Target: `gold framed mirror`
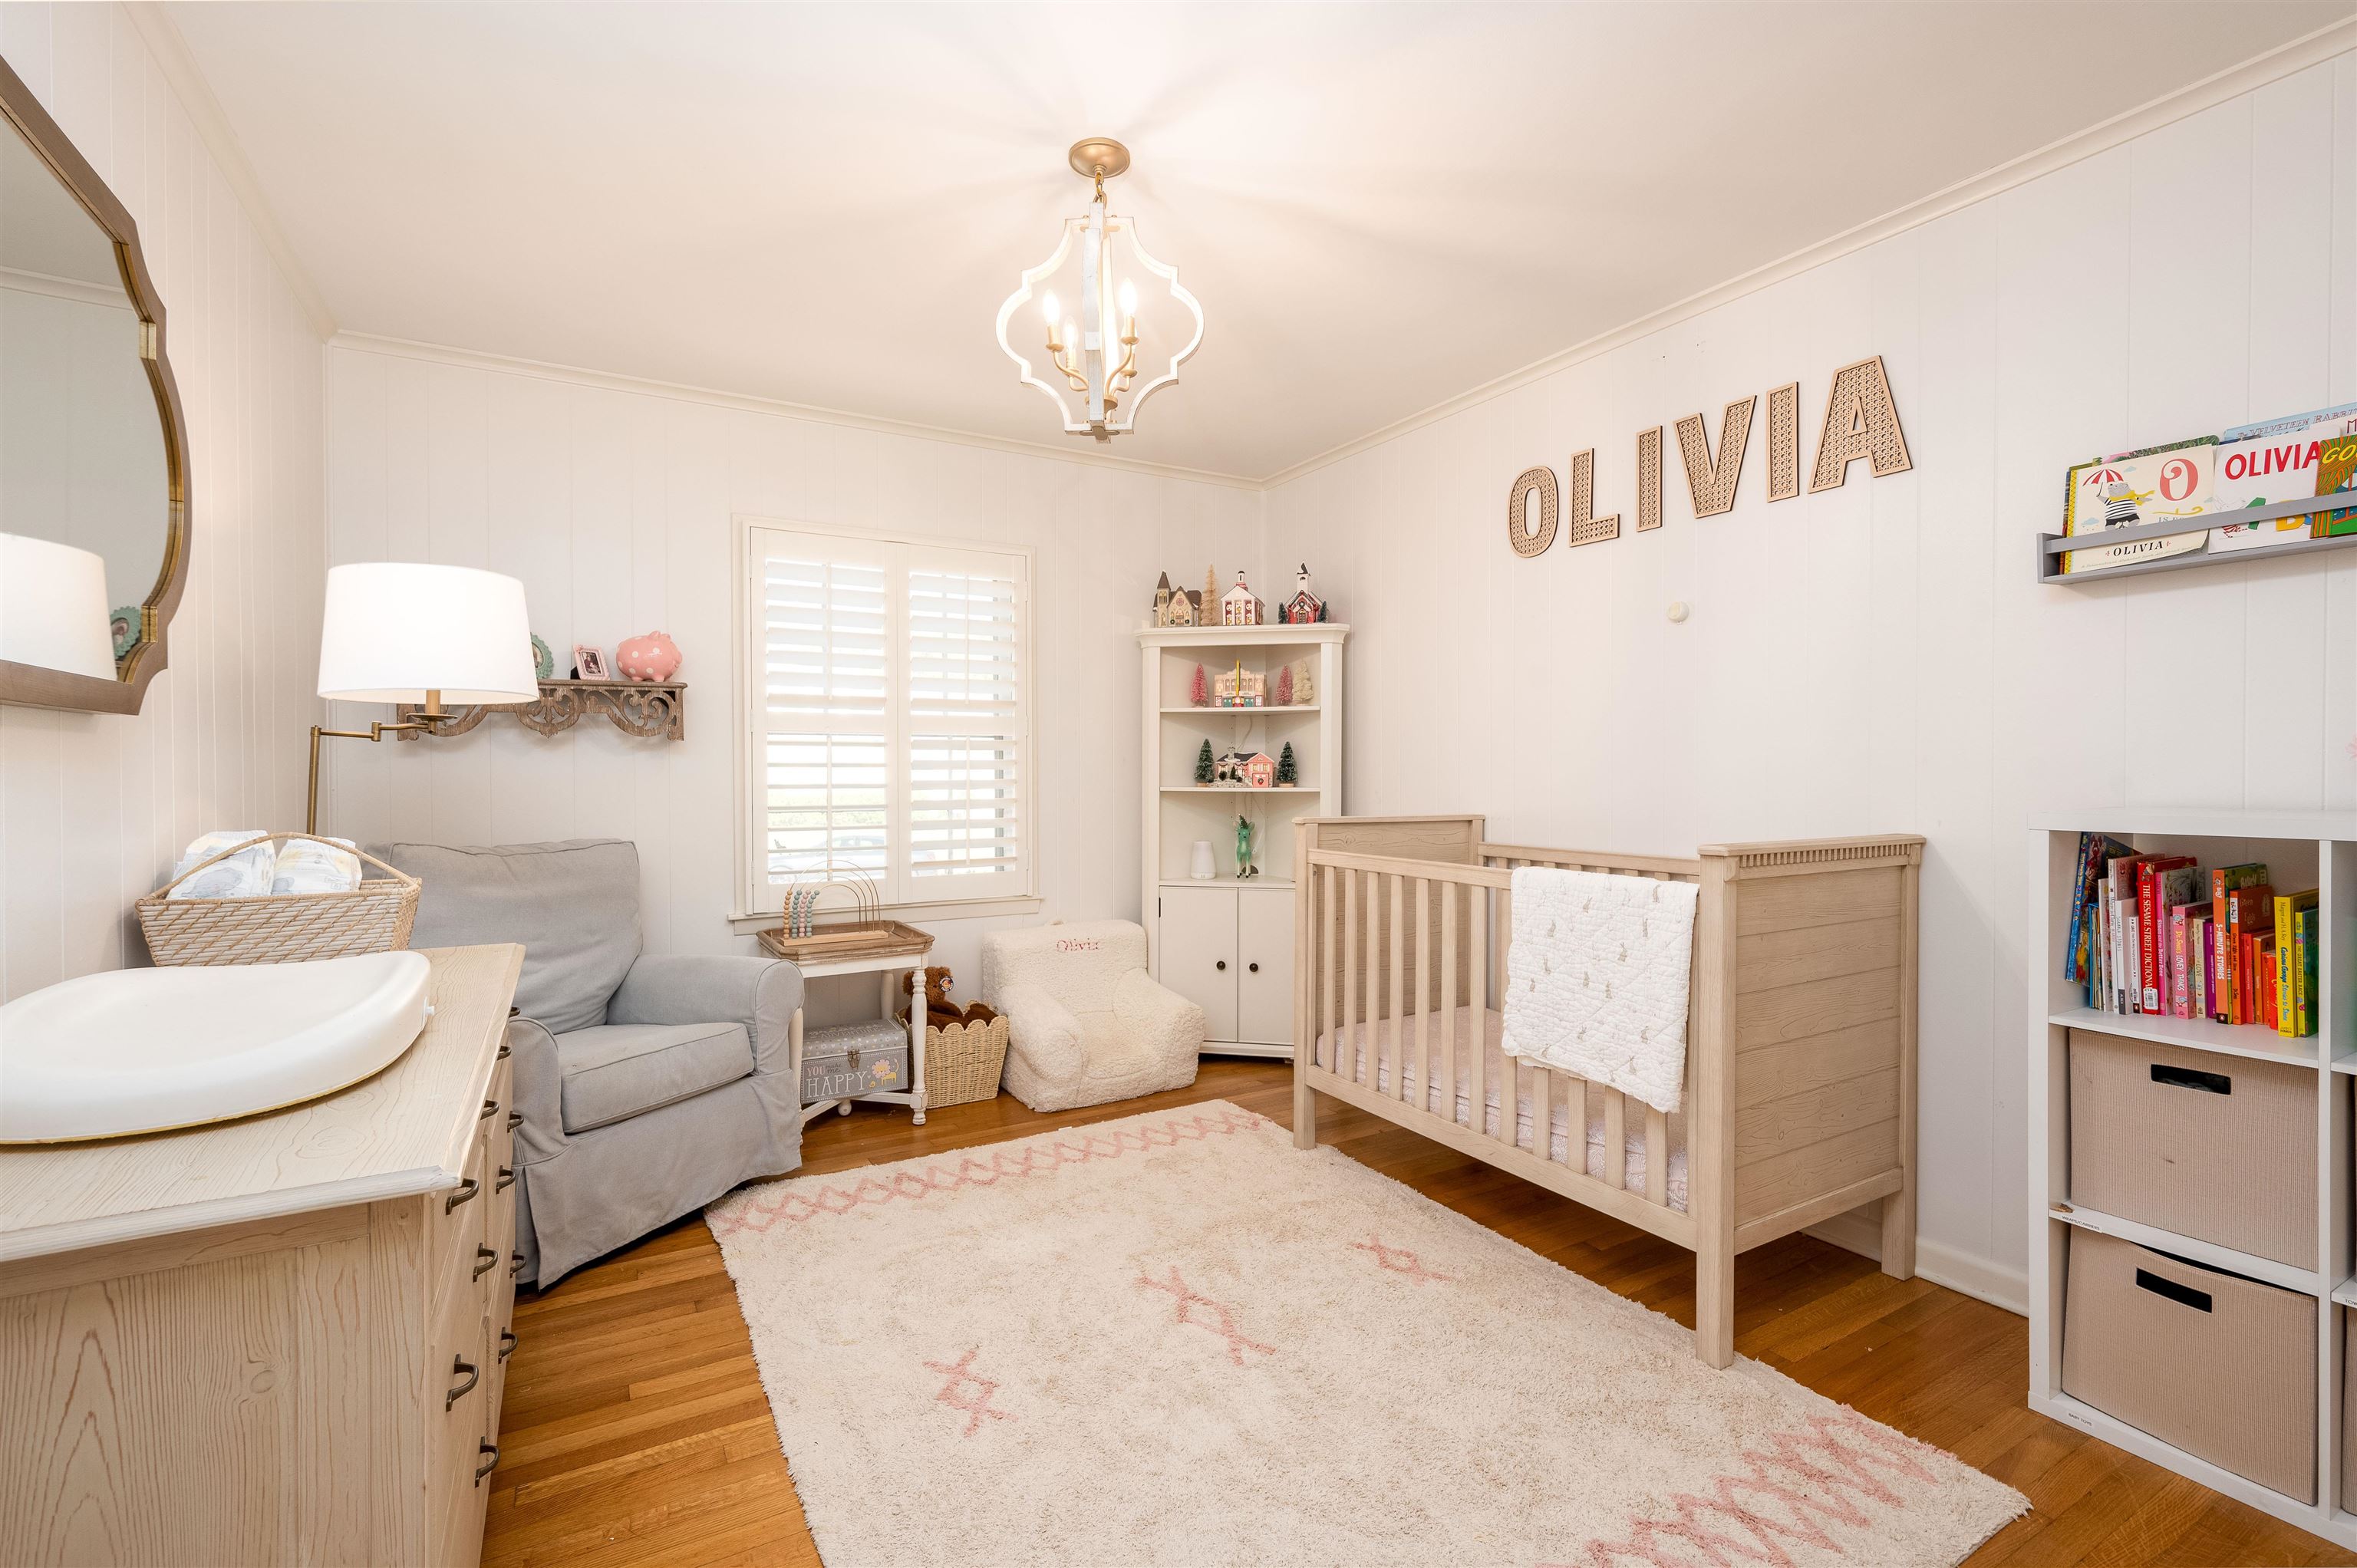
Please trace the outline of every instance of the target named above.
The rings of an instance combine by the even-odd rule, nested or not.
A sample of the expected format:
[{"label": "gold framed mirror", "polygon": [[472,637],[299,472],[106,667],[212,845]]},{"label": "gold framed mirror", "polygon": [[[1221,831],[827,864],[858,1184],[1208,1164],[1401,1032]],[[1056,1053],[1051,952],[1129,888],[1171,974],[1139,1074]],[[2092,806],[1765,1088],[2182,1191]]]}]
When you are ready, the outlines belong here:
[{"label": "gold framed mirror", "polygon": [[0,62],[0,702],[94,712],[137,713],[149,682],[167,664],[167,630],[188,579],[190,549],[186,424],[165,348],[165,316],[128,212],[5,59]]}]

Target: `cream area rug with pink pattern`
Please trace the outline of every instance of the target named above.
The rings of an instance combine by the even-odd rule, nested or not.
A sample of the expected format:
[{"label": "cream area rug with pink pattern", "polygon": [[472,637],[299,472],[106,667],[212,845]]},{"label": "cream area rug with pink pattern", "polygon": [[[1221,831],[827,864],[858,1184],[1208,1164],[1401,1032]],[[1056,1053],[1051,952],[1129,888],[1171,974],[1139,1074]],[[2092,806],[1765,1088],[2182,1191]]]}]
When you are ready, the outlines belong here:
[{"label": "cream area rug with pink pattern", "polygon": [[828,1568],[997,1568],[1001,1565],[1578,1565],[1587,1568],[1953,1564],[2029,1505],[2015,1490],[1748,1359],[1717,1372],[1695,1360],[1689,1332],[1329,1149],[1296,1150],[1287,1129],[1222,1101],[977,1148],[742,1189],[707,1211],[740,1299],[777,1427],[815,1541]]}]

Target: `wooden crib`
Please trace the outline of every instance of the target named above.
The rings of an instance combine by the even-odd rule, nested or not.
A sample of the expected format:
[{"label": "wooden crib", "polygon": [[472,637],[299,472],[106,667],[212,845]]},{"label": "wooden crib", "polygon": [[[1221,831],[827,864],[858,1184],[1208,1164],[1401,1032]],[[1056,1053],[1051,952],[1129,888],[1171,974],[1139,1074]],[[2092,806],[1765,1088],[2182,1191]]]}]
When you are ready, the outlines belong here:
[{"label": "wooden crib", "polygon": [[[1315,1094],[1326,1093],[1695,1251],[1696,1354],[1714,1368],[1732,1362],[1735,1254],[1860,1206],[1879,1203],[1883,1272],[1903,1279],[1913,1273],[1918,885],[1922,838],[1908,834],[1705,846],[1690,860],[1491,844],[1480,816],[1302,818],[1296,837],[1295,1132],[1298,1147],[1315,1146]],[[1495,1054],[1506,952],[1512,932],[1511,870],[1536,865],[1699,883],[1683,1110],[1674,1121],[1631,1096]]]}]

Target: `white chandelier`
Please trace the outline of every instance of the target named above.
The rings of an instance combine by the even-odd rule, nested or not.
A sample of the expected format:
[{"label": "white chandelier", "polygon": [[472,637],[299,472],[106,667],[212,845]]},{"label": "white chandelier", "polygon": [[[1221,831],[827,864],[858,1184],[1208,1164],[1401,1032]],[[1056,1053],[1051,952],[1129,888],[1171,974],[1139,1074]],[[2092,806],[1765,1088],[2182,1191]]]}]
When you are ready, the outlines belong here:
[{"label": "white chandelier", "polygon": [[[1067,220],[1058,247],[1045,262],[1023,274],[1021,285],[1001,306],[996,325],[999,344],[1019,367],[1022,380],[1055,403],[1067,433],[1090,435],[1101,444],[1131,430],[1138,409],[1151,393],[1178,380],[1178,368],[1200,344],[1204,317],[1199,303],[1178,281],[1177,269],[1153,259],[1138,242],[1135,220],[1110,213],[1103,182],[1127,170],[1131,156],[1120,142],[1100,137],[1077,142],[1068,154],[1071,166],[1093,185],[1093,198],[1083,215]],[[1045,328],[1046,379],[1010,338],[1010,325],[1036,292]],[[1139,384],[1139,348],[1147,339],[1174,342],[1185,338],[1159,373]],[[1140,274],[1161,281],[1168,292],[1146,300],[1147,329],[1140,333]],[[1054,285],[1078,295],[1078,312],[1067,311]]]}]

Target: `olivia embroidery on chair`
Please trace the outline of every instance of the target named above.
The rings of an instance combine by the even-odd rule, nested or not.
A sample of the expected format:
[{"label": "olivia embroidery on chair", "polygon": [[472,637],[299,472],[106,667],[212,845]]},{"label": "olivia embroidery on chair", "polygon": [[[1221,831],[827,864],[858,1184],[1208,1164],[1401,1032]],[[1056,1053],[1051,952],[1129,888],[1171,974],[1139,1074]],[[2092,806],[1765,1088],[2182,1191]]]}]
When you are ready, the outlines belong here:
[{"label": "olivia embroidery on chair", "polygon": [[[1163,1291],[1174,1296],[1178,1304],[1175,1323],[1180,1325],[1194,1324],[1222,1338],[1232,1364],[1240,1368],[1244,1364],[1242,1351],[1248,1348],[1263,1354],[1274,1354],[1275,1348],[1249,1339],[1235,1325],[1232,1308],[1196,1291],[1183,1281],[1175,1264],[1169,1270],[1167,1283],[1141,1274],[1135,1283],[1138,1288]],[[1212,1316],[1198,1317],[1193,1310],[1200,1305]]]},{"label": "olivia embroidery on chair", "polygon": [[1668,1500],[1674,1517],[1641,1520],[1619,1541],[1590,1539],[1582,1555],[1539,1568],[1618,1568],[1619,1564],[1642,1563],[1651,1568],[1690,1568],[1694,1564],[1760,1564],[1767,1568],[1796,1568],[1785,1542],[1846,1557],[1848,1552],[1813,1516],[1854,1529],[1870,1525],[1879,1510],[1904,1510],[1909,1498],[1867,1468],[1872,1465],[1910,1479],[1933,1484],[1938,1478],[1918,1457],[1926,1446],[1847,1412],[1840,1415],[1812,1417],[1802,1428],[1775,1435],[1769,1450],[1744,1449],[1745,1470],[1717,1476],[1706,1497],[1684,1492]]},{"label": "olivia embroidery on chair", "polygon": [[1265,1119],[1236,1107],[1222,1105],[1218,1111],[1177,1116],[1146,1126],[1088,1134],[1077,1144],[1064,1141],[992,1151],[986,1158],[968,1154],[953,1167],[930,1165],[920,1171],[901,1170],[884,1181],[869,1176],[848,1188],[815,1178],[748,1189],[707,1209],[705,1218],[716,1236],[767,1231],[781,1220],[801,1224],[823,1215],[841,1216],[859,1208],[995,1185],[1003,1177],[1034,1176],[1066,1166],[1112,1159],[1274,1125]]},{"label": "olivia embroidery on chair", "polygon": [[[993,1408],[990,1402],[1000,1384],[996,1380],[975,1374],[971,1369],[978,1352],[978,1347],[970,1348],[954,1364],[928,1360],[922,1365],[950,1379],[937,1393],[934,1399],[969,1415],[962,1435],[969,1438],[975,1434],[985,1416],[995,1420],[1020,1419],[1012,1412]],[[965,1391],[970,1384],[973,1392]]]}]

